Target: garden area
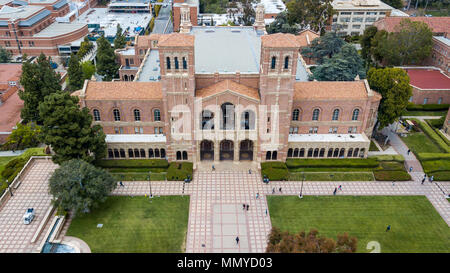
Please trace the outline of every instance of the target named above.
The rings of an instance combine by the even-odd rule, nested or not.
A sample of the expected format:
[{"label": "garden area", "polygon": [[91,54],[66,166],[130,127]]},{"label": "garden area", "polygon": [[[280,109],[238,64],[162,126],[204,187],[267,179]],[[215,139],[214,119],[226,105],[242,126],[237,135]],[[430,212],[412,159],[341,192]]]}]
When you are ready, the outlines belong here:
[{"label": "garden area", "polygon": [[[442,252],[446,253],[450,252],[450,229],[425,196],[305,196],[301,199],[296,196],[267,196],[272,226],[278,227],[283,231],[298,232],[303,230],[307,232],[312,229],[317,229],[321,235],[334,238],[339,234],[347,233],[359,239],[357,252],[366,253],[372,251],[366,249],[368,242],[375,241],[380,243],[382,253],[393,253]],[[391,224],[391,230],[386,233],[386,227]]]},{"label": "garden area", "polygon": [[[150,199],[145,197],[138,197],[110,196],[108,199],[92,212],[88,214],[77,215],[72,221],[66,235],[76,237],[85,241],[89,246],[93,253],[179,253],[185,251],[185,245],[189,213],[189,196],[163,196]],[[101,228],[97,227],[98,224],[104,224]]]},{"label": "garden area", "polygon": [[128,160],[124,159],[118,159],[116,160],[99,160],[93,163],[96,166],[108,170],[116,180],[123,181],[148,181],[149,177],[153,181],[162,181],[166,180],[175,181],[183,181],[189,176],[192,180],[193,174],[193,162],[173,162],[169,163],[166,159],[132,159]]},{"label": "garden area", "polygon": [[402,116],[446,116],[448,109],[450,105],[448,104],[431,104],[417,105],[412,103],[408,103],[406,110],[402,113]]},{"label": "garden area", "polygon": [[413,128],[413,132],[402,138],[404,142],[412,151],[420,162],[425,173],[429,176],[433,176],[434,180],[439,181],[450,181],[450,142],[439,130],[442,126],[441,119],[433,120],[425,120],[425,122],[415,119],[411,119],[415,125]]},{"label": "garden area", "polygon": [[377,180],[382,181],[406,181],[411,180],[410,175],[405,171],[404,164],[404,158],[400,155],[384,155],[362,159],[287,159],[286,162],[267,162],[261,163],[261,171],[263,176],[267,176],[270,180],[275,181],[284,180],[299,181],[303,180],[310,181],[373,181]]}]

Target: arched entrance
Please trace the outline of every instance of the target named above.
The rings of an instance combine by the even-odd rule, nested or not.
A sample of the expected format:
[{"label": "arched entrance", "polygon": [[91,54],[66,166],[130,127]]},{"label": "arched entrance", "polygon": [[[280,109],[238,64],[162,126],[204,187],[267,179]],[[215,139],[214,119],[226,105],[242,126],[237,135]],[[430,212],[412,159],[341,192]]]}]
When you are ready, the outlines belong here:
[{"label": "arched entrance", "polygon": [[240,142],[239,159],[240,160],[253,160],[253,141],[247,139]]},{"label": "arched entrance", "polygon": [[200,144],[200,159],[203,160],[214,160],[214,143],[211,141],[207,140],[203,140]]},{"label": "arched entrance", "polygon": [[234,158],[234,145],[232,141],[230,140],[224,140],[220,142],[220,160],[233,160]]}]

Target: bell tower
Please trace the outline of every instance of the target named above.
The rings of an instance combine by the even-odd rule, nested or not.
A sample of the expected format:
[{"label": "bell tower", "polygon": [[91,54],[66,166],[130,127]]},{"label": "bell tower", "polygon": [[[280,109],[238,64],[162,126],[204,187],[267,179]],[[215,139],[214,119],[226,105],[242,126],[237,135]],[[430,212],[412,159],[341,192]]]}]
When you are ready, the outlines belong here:
[{"label": "bell tower", "polygon": [[267,34],[265,26],[264,17],[265,12],[264,5],[260,3],[256,7],[255,13],[256,13],[254,26],[255,30],[264,32],[264,34]]},{"label": "bell tower", "polygon": [[181,6],[180,10],[181,16],[180,29],[180,33],[188,33],[191,31],[192,25],[191,21],[190,20],[190,9],[188,4],[187,3],[183,3]]}]

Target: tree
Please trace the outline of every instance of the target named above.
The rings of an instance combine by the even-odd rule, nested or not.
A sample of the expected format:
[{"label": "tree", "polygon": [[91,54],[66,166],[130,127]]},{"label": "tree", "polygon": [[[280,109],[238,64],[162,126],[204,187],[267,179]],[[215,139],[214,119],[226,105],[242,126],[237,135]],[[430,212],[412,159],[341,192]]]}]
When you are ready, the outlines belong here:
[{"label": "tree", "polygon": [[81,65],[77,56],[78,55],[72,54],[69,61],[68,74],[68,87],[70,91],[73,91],[78,90],[82,88],[84,83],[84,77]]},{"label": "tree", "polygon": [[331,58],[325,58],[324,63],[316,67],[313,72],[313,78],[320,81],[353,81],[357,75],[361,78],[365,78],[366,74],[363,62],[353,45],[347,43],[342,47],[340,52],[336,54]]},{"label": "tree", "polygon": [[380,58],[389,65],[397,65],[418,64],[430,55],[432,50],[432,32],[426,23],[418,21],[412,21],[409,19],[404,19],[394,28],[394,32],[387,34],[383,32],[377,33],[372,40],[374,49],[374,53],[380,60]]},{"label": "tree", "polygon": [[23,86],[23,90],[19,90],[19,96],[24,102],[24,106],[21,111],[21,118],[26,122],[33,121],[40,125],[42,124],[42,120],[39,114],[38,108],[39,104],[46,96],[61,90],[60,80],[60,75],[53,70],[50,64],[50,60],[42,53],[33,64],[29,59],[25,61],[22,66],[22,74],[20,80],[21,85]]},{"label": "tree", "polygon": [[332,0],[294,0],[287,3],[288,17],[288,21],[290,25],[299,24],[303,28],[309,28],[317,32],[321,33],[328,22],[330,17],[333,15],[333,9],[331,4]]},{"label": "tree", "polygon": [[103,80],[107,81],[111,81],[113,78],[117,76],[119,67],[116,62],[116,58],[114,50],[111,46],[110,42],[102,35],[97,41],[98,49],[96,57],[97,59],[97,73],[102,76],[103,76]]},{"label": "tree", "polygon": [[90,61],[86,61],[82,63],[81,62],[82,73],[83,71],[83,76],[86,81],[86,79],[90,80],[92,76],[95,72],[95,65]]},{"label": "tree", "polygon": [[6,143],[2,145],[2,150],[22,150],[27,148],[36,147],[40,142],[39,138],[41,132],[41,128],[33,123],[26,124],[18,123],[17,126],[8,137]]},{"label": "tree", "polygon": [[77,53],[78,57],[80,60],[94,47],[93,43],[89,40],[87,36],[86,35],[83,42],[81,42],[79,51]]},{"label": "tree", "polygon": [[338,236],[337,241],[323,236],[319,236],[319,231],[312,229],[308,234],[303,231],[296,234],[291,234],[287,231],[281,232],[277,227],[273,227],[269,235],[268,245],[266,251],[269,253],[354,253],[357,249],[357,239],[354,237],[349,237],[347,233]]},{"label": "tree", "polygon": [[412,88],[409,83],[409,77],[406,72],[406,71],[400,68],[387,68],[381,69],[371,68],[368,72],[367,77],[369,85],[373,90],[381,94],[382,98],[379,106],[377,123],[380,123],[380,129],[394,122],[399,117],[406,108],[408,101],[412,94]]},{"label": "tree", "polygon": [[403,7],[403,1],[401,0],[384,0],[383,2],[390,6],[395,8],[398,9]]},{"label": "tree", "polygon": [[91,162],[95,159],[102,159],[106,154],[106,150],[105,135],[100,125],[95,125],[91,127],[92,117],[87,108],[80,109],[78,97],[72,96],[66,92],[59,92],[46,97],[43,102],[39,105],[39,110],[43,123],[42,131],[45,144],[50,145],[55,153],[53,157],[53,161],[59,164],[65,161],[76,158]]},{"label": "tree", "polygon": [[255,0],[240,0],[241,4],[242,2],[243,12],[243,17],[242,15],[243,24],[246,26],[250,26],[253,24],[255,16],[255,11],[252,5],[254,1]]},{"label": "tree", "polygon": [[70,211],[75,215],[79,213],[89,213],[91,209],[96,207],[107,199],[108,195],[116,188],[117,184],[113,177],[106,171],[96,167],[82,160],[76,159],[65,162],[53,173],[49,181],[50,192],[53,196],[53,204],[63,210]]},{"label": "tree", "polygon": [[372,40],[378,31],[378,29],[374,26],[368,26],[364,31],[363,35],[361,36],[360,43],[362,48],[361,51],[361,57],[365,60],[367,65],[371,65],[373,52],[372,51],[372,43],[371,45]]},{"label": "tree", "polygon": [[0,63],[10,63],[12,58],[12,53],[4,48],[2,47],[0,47]]},{"label": "tree", "polygon": [[276,17],[274,21],[267,27],[267,31],[269,34],[276,33],[290,33],[294,34],[298,33],[299,29],[294,23],[294,25],[290,25],[287,20],[287,13],[285,12],[280,12]]},{"label": "tree", "polygon": [[114,49],[118,49],[125,48],[126,44],[126,38],[120,25],[119,23],[117,26],[116,36],[114,40]]},{"label": "tree", "polygon": [[310,47],[305,47],[302,51],[302,55],[309,58],[316,58],[317,63],[321,64],[324,60],[325,57],[331,58],[336,53],[340,52],[341,48],[345,43],[345,41],[337,36],[337,34],[333,32],[327,32],[326,34],[320,37],[313,40]]}]

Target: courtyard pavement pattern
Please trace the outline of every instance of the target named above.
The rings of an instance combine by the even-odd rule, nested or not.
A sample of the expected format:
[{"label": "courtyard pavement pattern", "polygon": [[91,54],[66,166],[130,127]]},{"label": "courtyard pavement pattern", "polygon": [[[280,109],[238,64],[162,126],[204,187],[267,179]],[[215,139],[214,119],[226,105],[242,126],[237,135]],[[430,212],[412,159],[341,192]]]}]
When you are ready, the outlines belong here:
[{"label": "courtyard pavement pattern", "polygon": [[[48,180],[57,167],[57,165],[46,159],[33,160],[29,169],[27,169],[23,179],[19,187],[13,190],[13,196],[8,199],[0,209],[0,253],[26,253],[35,252],[40,244],[46,238],[43,238],[50,226],[50,221],[48,221],[41,234],[37,239],[35,243],[30,243],[33,237],[51,204],[51,196],[48,192]],[[35,208],[35,218],[29,225],[25,225],[22,218],[27,208]]]}]

